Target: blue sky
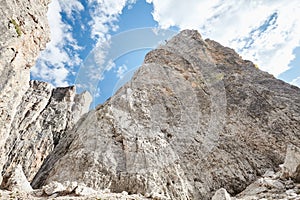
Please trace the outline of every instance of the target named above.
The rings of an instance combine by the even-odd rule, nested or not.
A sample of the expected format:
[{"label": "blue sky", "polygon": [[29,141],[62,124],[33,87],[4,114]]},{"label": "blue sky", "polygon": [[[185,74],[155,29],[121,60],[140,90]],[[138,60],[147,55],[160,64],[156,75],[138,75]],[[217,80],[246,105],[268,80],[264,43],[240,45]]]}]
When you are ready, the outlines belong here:
[{"label": "blue sky", "polygon": [[[296,13],[300,12],[299,3],[295,0],[284,2],[279,0],[251,1],[218,0],[208,1],[188,0],[190,1],[170,0],[89,0],[85,1],[81,0],[53,0],[49,6],[48,16],[51,33],[51,42],[47,44],[46,50],[42,52],[36,64],[32,69],[31,78],[49,82],[55,86],[65,86],[75,84],[83,89],[90,86],[83,87],[84,83],[94,85],[95,104],[102,103],[113,94],[113,92],[130,78],[135,70],[141,65],[145,54],[151,49],[147,45],[139,44],[140,49],[131,49],[130,45],[144,39],[146,44],[149,39],[158,44],[163,43],[164,39],[170,37],[171,33],[159,35],[161,40],[157,42],[157,38],[153,39],[137,31],[133,32],[136,38],[127,38],[124,43],[116,44],[110,42],[127,31],[132,31],[144,28],[155,31],[161,29],[174,31],[174,33],[187,28],[199,30],[203,37],[215,40],[226,46],[233,48],[245,59],[251,60],[262,69],[287,82],[300,86],[300,71],[299,67],[300,61],[300,20]],[[117,49],[113,45],[126,46],[131,50],[121,55],[102,66],[107,54],[106,49]],[[82,78],[82,73],[90,73],[89,77],[99,80],[99,84]],[[98,70],[89,70],[89,65],[95,65]]]}]

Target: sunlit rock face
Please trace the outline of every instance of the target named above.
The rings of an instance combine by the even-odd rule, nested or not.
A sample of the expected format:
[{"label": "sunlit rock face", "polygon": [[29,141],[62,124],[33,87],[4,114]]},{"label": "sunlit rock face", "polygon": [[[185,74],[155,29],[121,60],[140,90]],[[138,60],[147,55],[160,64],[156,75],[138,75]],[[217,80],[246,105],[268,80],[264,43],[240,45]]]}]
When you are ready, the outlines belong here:
[{"label": "sunlit rock face", "polygon": [[16,167],[17,164],[21,164],[23,168],[24,173],[29,181],[31,181],[47,156],[58,143],[60,139],[68,130],[72,128],[79,118],[82,115],[88,111],[92,98],[88,93],[83,93],[79,95],[75,93],[75,87],[54,88],[48,83],[37,81],[30,81],[30,87],[25,93],[22,99],[22,103],[17,107],[17,111],[14,117],[9,135],[5,144],[5,150],[7,158],[3,170],[2,175],[6,176],[12,170]]},{"label": "sunlit rock face", "polygon": [[280,163],[284,161],[285,152],[288,143],[299,144],[300,124],[300,90],[275,78],[271,75],[256,68],[252,62],[243,59],[231,49],[223,46],[212,40],[203,40],[197,31],[185,30],[163,45],[152,51],[146,57],[144,63],[129,82],[104,104],[99,106],[80,119],[71,132],[64,136],[44,163],[31,183],[36,188],[53,181],[73,181],[84,182],[87,186],[97,189],[109,188],[115,192],[140,193],[150,197],[165,199],[210,199],[219,188],[225,188],[231,196],[238,193],[269,169],[277,170]]},{"label": "sunlit rock face", "polygon": [[1,15],[0,20],[0,83],[0,152],[1,156],[0,161],[0,168],[1,172],[6,159],[4,149],[4,145],[8,136],[12,122],[17,111],[16,107],[20,104],[22,97],[29,87],[30,72],[30,68],[34,63],[41,49],[45,48],[46,44],[49,40],[50,31],[48,25],[46,14],[50,0],[31,1],[25,0],[18,0],[17,2],[13,0],[1,0],[0,11]]},{"label": "sunlit rock face", "polygon": [[46,15],[48,8],[49,0],[33,1],[21,0],[17,1],[7,0],[3,0],[0,5],[0,9],[2,16],[0,20],[0,125],[0,183],[3,188],[6,188],[8,177],[14,171],[18,171],[17,166],[21,169],[30,182],[39,169],[44,160],[58,142],[61,137],[75,124],[82,114],[88,111],[91,100],[91,96],[86,92],[79,95],[75,93],[75,87],[57,88],[53,88],[50,84],[37,81],[30,81],[30,67],[34,65],[35,61],[41,50],[45,48],[46,44],[49,40],[50,32]]}]

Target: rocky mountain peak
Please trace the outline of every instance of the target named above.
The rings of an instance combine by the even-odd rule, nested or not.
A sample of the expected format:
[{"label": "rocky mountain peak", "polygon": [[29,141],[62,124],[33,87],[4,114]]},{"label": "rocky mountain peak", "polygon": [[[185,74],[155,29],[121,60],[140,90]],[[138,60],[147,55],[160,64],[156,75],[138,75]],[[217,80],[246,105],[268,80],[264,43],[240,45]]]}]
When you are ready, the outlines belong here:
[{"label": "rocky mountain peak", "polygon": [[187,30],[180,33],[165,44],[148,53],[143,64],[135,74],[131,81],[124,86],[108,101],[87,114],[67,136],[63,138],[46,160],[33,180],[32,185],[36,188],[54,181],[63,182],[69,180],[75,180],[95,189],[109,189],[114,192],[127,191],[134,194],[139,193],[153,198],[170,199],[209,199],[218,188],[224,188],[232,195],[238,194],[269,169],[278,170],[278,165],[284,161],[287,144],[299,142],[299,128],[300,90],[276,79],[271,75],[256,68],[252,62],[243,59],[231,49],[223,46],[211,40],[203,40],[197,31]]},{"label": "rocky mountain peak", "polygon": [[38,81],[29,81],[29,69],[39,52],[49,39],[46,15],[48,1],[33,1],[19,0],[17,5],[11,0],[5,0],[0,8],[8,18],[1,18],[0,59],[0,150],[1,188],[0,193],[6,200],[15,191],[22,191],[18,195],[26,199],[37,199],[69,195],[77,199],[93,199],[97,198],[112,199],[128,198],[137,199],[223,199],[264,198],[295,198],[299,198],[300,134],[300,89],[276,79],[271,75],[256,68],[251,61],[243,60],[234,50],[208,39],[203,40],[200,34],[194,30],[185,30],[147,54],[144,62],[129,82],[119,89],[115,95],[94,110],[88,111],[92,99],[89,93],[76,94],[73,86],[62,88],[53,88],[50,84]]}]

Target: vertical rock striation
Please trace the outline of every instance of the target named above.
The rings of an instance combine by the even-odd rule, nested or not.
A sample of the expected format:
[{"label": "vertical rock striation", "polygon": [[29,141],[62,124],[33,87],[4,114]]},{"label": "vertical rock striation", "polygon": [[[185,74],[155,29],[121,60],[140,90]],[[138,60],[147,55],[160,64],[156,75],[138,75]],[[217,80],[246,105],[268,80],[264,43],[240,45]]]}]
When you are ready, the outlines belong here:
[{"label": "vertical rock striation", "polygon": [[57,88],[53,88],[50,84],[37,81],[29,81],[30,77],[30,68],[34,63],[39,53],[45,46],[49,39],[49,29],[46,15],[48,5],[50,0],[31,1],[23,0],[2,0],[0,7],[0,12],[2,15],[0,19],[0,113],[0,181],[2,187],[6,188],[12,172],[15,171],[17,166],[22,168],[27,179],[30,181],[39,169],[44,160],[57,144],[60,139],[78,120],[84,113],[88,112],[91,101],[91,96],[85,92],[79,95],[75,94],[75,87]]},{"label": "vertical rock striation", "polygon": [[32,1],[24,0],[1,0],[0,11],[1,15],[0,20],[0,78],[0,152],[1,156],[0,161],[0,170],[1,170],[6,159],[4,149],[4,144],[9,134],[12,122],[17,111],[17,107],[20,103],[23,96],[29,87],[30,72],[30,68],[34,63],[41,49],[43,49],[49,40],[49,29],[46,14],[49,0]]},{"label": "vertical rock striation", "polygon": [[269,169],[276,170],[279,164],[283,162],[287,144],[291,143],[297,146],[300,141],[300,89],[276,79],[271,75],[256,68],[252,62],[243,59],[231,49],[223,46],[212,40],[203,40],[197,31],[185,30],[162,46],[152,51],[146,56],[144,64],[135,74],[131,81],[121,88],[112,98],[89,113],[76,124],[74,129],[63,138],[46,160],[33,180],[32,185],[37,188],[52,181],[78,181],[96,189],[108,188],[115,192],[127,191],[131,193],[140,193],[153,198],[170,199],[210,199],[219,188],[225,188],[233,197]]},{"label": "vertical rock striation", "polygon": [[61,137],[76,123],[80,116],[87,112],[92,99],[88,93],[83,93],[78,96],[75,92],[75,87],[54,88],[48,83],[36,81],[30,81],[30,86],[23,97],[22,102],[17,108],[18,111],[15,115],[9,135],[5,145],[5,150],[7,158],[2,174],[5,178],[8,173],[15,168],[17,164],[21,164],[24,172],[30,182],[39,169],[44,160],[57,144]]}]

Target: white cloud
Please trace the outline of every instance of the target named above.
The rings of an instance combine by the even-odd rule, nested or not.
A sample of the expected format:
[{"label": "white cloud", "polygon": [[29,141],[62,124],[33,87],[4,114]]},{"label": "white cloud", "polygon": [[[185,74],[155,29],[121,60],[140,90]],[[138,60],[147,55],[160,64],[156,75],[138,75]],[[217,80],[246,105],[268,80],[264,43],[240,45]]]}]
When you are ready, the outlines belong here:
[{"label": "white cloud", "polygon": [[129,6],[135,3],[137,0],[88,0],[88,7],[91,18],[89,24],[91,31],[91,37],[96,42],[95,47],[87,57],[84,62],[79,71],[76,78],[76,84],[80,85],[82,89],[88,90],[91,94],[97,93],[98,82],[104,79],[104,72],[110,70],[115,67],[115,65],[112,60],[108,57],[107,53],[110,46],[111,31],[116,31],[118,28],[117,24],[118,18],[125,6]]},{"label": "white cloud", "polygon": [[246,59],[252,60],[260,66],[260,69],[267,71],[277,76],[288,69],[290,61],[294,59],[293,49],[300,45],[300,20],[296,13],[300,13],[300,3],[296,0],[292,0],[287,2],[278,0],[252,1],[244,0],[238,1],[230,0],[226,1],[222,0],[213,0],[209,1],[189,0],[188,2],[179,0],[166,0],[162,1],[156,0],[145,0],[149,3],[153,3],[154,7],[153,16],[162,28],[166,28],[173,26],[178,26],[182,29],[198,29],[204,37],[208,37],[235,49]]},{"label": "white cloud", "polygon": [[63,8],[66,9],[66,13],[71,15],[71,10],[77,10],[78,12],[82,9],[81,4],[76,1],[74,1],[68,5],[57,0],[52,0],[49,6],[47,15],[51,33],[50,34],[51,41],[47,45],[45,50],[41,54],[37,61],[36,65],[32,68],[31,73],[34,78],[39,78],[43,80],[51,83],[55,86],[65,86],[69,85],[67,78],[71,71],[72,66],[78,65],[81,61],[78,54],[74,51],[81,49],[82,48],[77,45],[77,41],[73,38],[72,33],[72,27],[62,21],[61,12],[64,12]]},{"label": "white cloud", "polygon": [[108,32],[112,30],[113,31],[117,30],[118,26],[117,27],[116,23],[118,20],[118,16],[121,14],[124,7],[129,4],[129,5],[134,3],[137,1],[135,0],[89,0],[89,7],[91,11],[91,14],[92,20],[90,23],[90,25],[92,29],[91,34],[92,38],[99,40],[100,40],[100,42],[106,41]]},{"label": "white cloud", "polygon": [[291,84],[299,87],[300,89],[300,77],[298,77],[294,79],[289,83]]},{"label": "white cloud", "polygon": [[82,11],[84,10],[84,6],[79,1],[75,0],[70,1],[60,0],[59,2],[61,7],[63,11],[67,14],[68,18],[73,19],[74,19],[72,15],[73,13],[78,14]]},{"label": "white cloud", "polygon": [[118,74],[116,74],[119,79],[122,79],[123,78],[125,73],[128,69],[126,65],[124,64],[120,66],[119,66],[118,70],[115,72]]},{"label": "white cloud", "polygon": [[[95,46],[103,46],[110,38],[109,32],[114,31],[119,27],[116,25],[119,16],[125,6],[134,4],[137,0],[88,0],[86,9],[79,0],[66,1],[64,0],[52,0],[49,6],[47,15],[51,32],[51,40],[47,45],[45,50],[41,54],[37,61],[36,65],[31,69],[31,75],[35,78],[44,80],[51,83],[55,86],[65,86],[69,85],[68,79],[69,75],[74,76],[73,67],[80,65],[82,61],[79,56],[79,52],[77,52],[83,48],[77,45],[77,41],[73,36],[72,31],[72,26],[62,19],[62,13],[66,14],[67,18],[71,20],[74,23],[75,18],[81,18],[80,13],[85,10],[90,14],[91,20],[88,25],[91,26],[87,29],[86,24],[80,24],[81,27],[84,27],[84,31],[90,31],[90,35],[95,42]],[[93,58],[95,59],[97,66],[90,68],[90,73],[87,73],[87,77],[90,78],[99,80],[103,79],[103,72],[109,70],[114,67],[114,63],[108,62],[106,66],[102,66],[105,59],[105,51],[101,51],[94,53]]]}]

